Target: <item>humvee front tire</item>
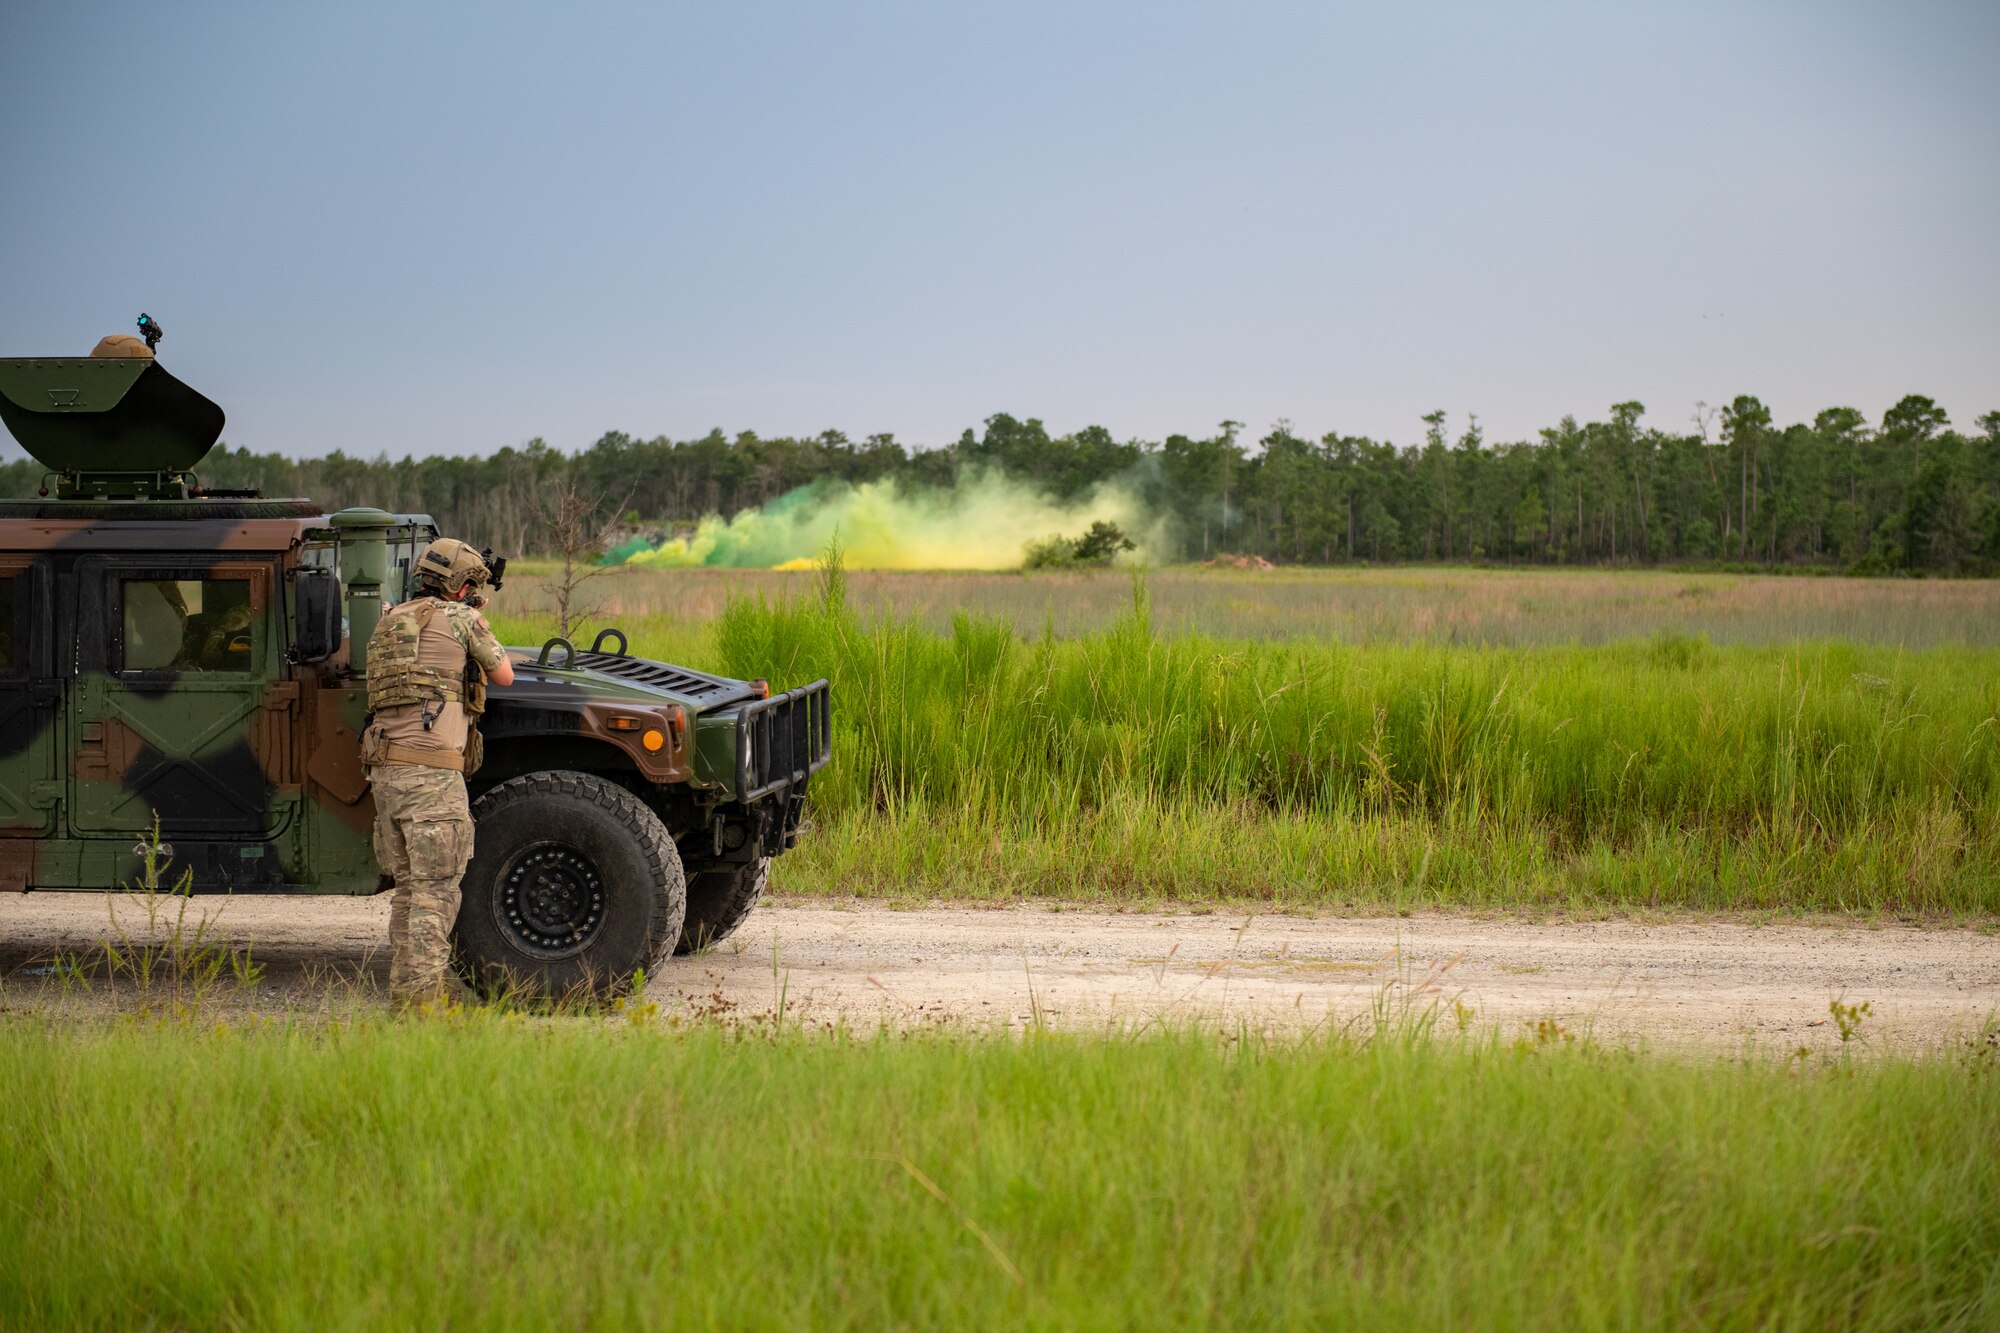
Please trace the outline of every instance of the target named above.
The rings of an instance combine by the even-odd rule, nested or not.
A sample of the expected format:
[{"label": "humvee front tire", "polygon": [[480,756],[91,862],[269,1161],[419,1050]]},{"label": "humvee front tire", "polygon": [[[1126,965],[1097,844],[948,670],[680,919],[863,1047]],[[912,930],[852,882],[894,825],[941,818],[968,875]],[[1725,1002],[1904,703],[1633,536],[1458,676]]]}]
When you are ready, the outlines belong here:
[{"label": "humvee front tire", "polygon": [[658,817],[630,791],[603,779],[577,771],[548,771],[516,777],[486,792],[474,805],[475,849],[462,883],[462,899],[454,934],[455,962],[469,985],[486,996],[516,992],[541,996],[620,993],[640,969],[655,970],[671,953],[682,932],[685,904],[684,872],[674,843]]},{"label": "humvee front tire", "polygon": [[770,858],[758,857],[754,861],[707,866],[697,863],[688,869],[685,921],[674,953],[685,955],[713,946],[734,932],[747,917],[768,885]]}]

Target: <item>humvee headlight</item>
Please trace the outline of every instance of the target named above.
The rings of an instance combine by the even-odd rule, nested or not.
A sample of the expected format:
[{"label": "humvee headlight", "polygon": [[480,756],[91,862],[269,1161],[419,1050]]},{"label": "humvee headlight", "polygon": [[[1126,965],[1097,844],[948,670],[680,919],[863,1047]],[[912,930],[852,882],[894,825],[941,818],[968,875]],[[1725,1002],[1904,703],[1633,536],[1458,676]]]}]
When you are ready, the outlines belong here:
[{"label": "humvee headlight", "polygon": [[642,734],[641,741],[645,749],[651,752],[656,752],[663,748],[667,739],[659,729],[648,729]]}]

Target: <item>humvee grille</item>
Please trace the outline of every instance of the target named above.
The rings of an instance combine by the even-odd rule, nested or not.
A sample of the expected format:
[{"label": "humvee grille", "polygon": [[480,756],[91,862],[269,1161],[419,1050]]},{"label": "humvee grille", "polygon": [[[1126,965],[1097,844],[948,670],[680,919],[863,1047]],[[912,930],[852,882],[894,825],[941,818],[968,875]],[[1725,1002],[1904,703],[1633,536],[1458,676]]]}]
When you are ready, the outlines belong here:
[{"label": "humvee grille", "polygon": [[706,704],[719,704],[750,696],[753,690],[746,683],[719,678],[656,662],[617,654],[583,651],[575,654],[574,661],[576,666],[628,681],[664,689],[696,699]]},{"label": "humvee grille", "polygon": [[738,763],[738,799],[746,804],[789,787],[801,787],[805,779],[825,765],[831,756],[830,687],[825,679],[742,707],[738,715],[741,735]]}]

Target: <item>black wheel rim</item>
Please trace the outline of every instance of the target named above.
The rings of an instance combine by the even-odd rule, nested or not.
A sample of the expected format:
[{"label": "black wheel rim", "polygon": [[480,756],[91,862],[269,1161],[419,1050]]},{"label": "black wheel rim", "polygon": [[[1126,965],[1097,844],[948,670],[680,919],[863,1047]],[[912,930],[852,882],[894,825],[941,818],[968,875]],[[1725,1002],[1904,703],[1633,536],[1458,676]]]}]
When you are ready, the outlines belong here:
[{"label": "black wheel rim", "polygon": [[601,873],[588,857],[571,847],[546,842],[522,850],[502,869],[493,903],[495,919],[511,942],[533,957],[552,960],[572,957],[586,950],[601,928],[605,917],[605,890]]}]

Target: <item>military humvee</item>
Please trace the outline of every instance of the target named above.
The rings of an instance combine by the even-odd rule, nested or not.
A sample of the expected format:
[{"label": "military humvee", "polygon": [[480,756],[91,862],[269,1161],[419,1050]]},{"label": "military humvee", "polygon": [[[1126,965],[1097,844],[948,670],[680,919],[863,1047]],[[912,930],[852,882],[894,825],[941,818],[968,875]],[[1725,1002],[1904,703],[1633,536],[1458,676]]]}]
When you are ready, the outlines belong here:
[{"label": "military humvee", "polygon": [[[412,559],[438,532],[430,517],[361,508],[327,514],[311,501],[202,489],[192,469],[220,436],[225,413],[142,351],[138,355],[0,359],[0,419],[47,472],[38,500],[0,501],[0,889],[105,891],[136,881],[155,817],[175,881],[187,874],[195,892],[373,894],[388,888],[371,851],[373,805],[358,751],[366,704],[366,643],[385,603],[407,596]],[[479,989],[605,990],[735,930],[764,890],[769,862],[795,842],[810,778],[830,757],[830,694],[825,680],[774,697],[766,687],[630,656],[622,632],[605,628],[586,650],[554,638],[537,650],[510,648],[516,683],[492,690],[483,722],[485,764],[468,779],[478,833],[454,936],[461,973]]]}]

